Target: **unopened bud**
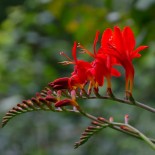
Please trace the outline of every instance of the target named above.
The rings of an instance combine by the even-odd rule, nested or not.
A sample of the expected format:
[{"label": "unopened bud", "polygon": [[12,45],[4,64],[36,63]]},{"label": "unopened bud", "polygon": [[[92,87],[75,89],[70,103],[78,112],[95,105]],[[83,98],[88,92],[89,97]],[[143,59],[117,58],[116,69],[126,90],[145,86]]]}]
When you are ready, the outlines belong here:
[{"label": "unopened bud", "polygon": [[102,126],[102,124],[96,121],[93,121],[92,124],[98,126]]},{"label": "unopened bud", "polygon": [[76,100],[76,92],[73,88],[73,90],[71,90],[71,96],[72,100]]},{"label": "unopened bud", "polygon": [[106,119],[102,117],[98,117],[98,120],[104,122],[106,121]]},{"label": "unopened bud", "polygon": [[[96,130],[97,128],[97,126],[88,126],[88,130]],[[99,128],[101,127],[99,126],[98,126]]]},{"label": "unopened bud", "polygon": [[41,97],[41,94],[37,92],[36,95],[37,98]]},{"label": "unopened bud", "polygon": [[63,99],[65,100],[61,100],[55,103],[55,107],[61,107],[71,105],[76,107],[77,109],[79,107],[76,101],[74,101],[70,99]]},{"label": "unopened bud", "polygon": [[69,87],[68,82],[69,78],[67,77],[62,77],[64,78],[59,78],[50,83],[49,82],[49,86],[56,90],[68,89]]},{"label": "unopened bud", "polygon": [[80,137],[80,141],[81,140],[88,138],[88,136],[84,136]]},{"label": "unopened bud", "polygon": [[56,98],[51,96],[47,96],[45,99],[48,101],[56,103],[54,102],[57,102],[57,99]]},{"label": "unopened bud", "polygon": [[90,132],[85,132],[81,134],[84,136],[92,135],[92,134],[91,130]]},{"label": "unopened bud", "polygon": [[114,121],[113,117],[110,117],[109,120],[110,124],[111,123]]},{"label": "unopened bud", "polygon": [[129,115],[127,113],[124,118],[125,124],[128,124],[129,119]]},{"label": "unopened bud", "polygon": [[128,130],[128,128],[127,127],[122,125],[122,126],[119,127],[124,130]]}]

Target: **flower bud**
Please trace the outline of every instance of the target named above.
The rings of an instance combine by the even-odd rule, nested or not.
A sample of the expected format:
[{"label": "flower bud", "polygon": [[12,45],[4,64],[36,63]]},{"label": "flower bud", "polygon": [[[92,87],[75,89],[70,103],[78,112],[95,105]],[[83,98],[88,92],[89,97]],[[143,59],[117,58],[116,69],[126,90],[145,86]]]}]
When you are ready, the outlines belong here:
[{"label": "flower bud", "polygon": [[59,90],[64,89],[68,89],[69,87],[68,83],[69,79],[68,77],[62,77],[64,78],[59,78],[50,83],[49,82],[49,86],[53,88],[54,89]]},{"label": "flower bud", "polygon": [[55,103],[55,107],[61,107],[71,105],[77,107],[79,107],[76,101],[74,101],[70,99],[63,99],[65,100],[61,100]]},{"label": "flower bud", "polygon": [[124,118],[125,124],[128,124],[129,119],[129,115],[127,113]]}]

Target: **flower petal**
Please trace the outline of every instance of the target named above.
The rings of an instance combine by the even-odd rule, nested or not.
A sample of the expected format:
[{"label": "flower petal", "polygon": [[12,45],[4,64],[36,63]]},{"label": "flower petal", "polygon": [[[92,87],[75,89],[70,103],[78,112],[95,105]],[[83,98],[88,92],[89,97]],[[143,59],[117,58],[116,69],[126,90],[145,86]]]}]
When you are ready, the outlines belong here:
[{"label": "flower petal", "polygon": [[77,62],[76,50],[77,44],[75,41],[72,49],[72,55],[73,57],[75,62]]},{"label": "flower petal", "polygon": [[137,58],[141,56],[139,53],[141,51],[149,47],[147,46],[139,46],[138,48],[131,53],[131,58],[134,59],[132,58]]},{"label": "flower petal", "polygon": [[119,77],[121,74],[117,69],[113,68],[112,67],[111,74],[112,76]]},{"label": "flower petal", "polygon": [[114,44],[116,49],[118,50],[116,51],[120,53],[120,54],[125,52],[124,46],[124,42],[121,30],[119,30],[121,29],[117,26],[114,27],[113,40]]},{"label": "flower petal", "polygon": [[93,47],[94,49],[94,55],[96,55],[96,45],[98,41],[99,33],[101,32],[97,31],[96,34],[94,41]]},{"label": "flower petal", "polygon": [[107,48],[109,43],[110,43],[110,42],[112,38],[112,30],[109,28],[108,28],[103,32],[101,40],[101,48]]},{"label": "flower petal", "polygon": [[134,35],[131,29],[129,28],[131,27],[126,26],[123,30],[122,34],[123,33],[124,42],[126,50],[128,50],[130,52],[134,50],[135,44],[135,40]]}]

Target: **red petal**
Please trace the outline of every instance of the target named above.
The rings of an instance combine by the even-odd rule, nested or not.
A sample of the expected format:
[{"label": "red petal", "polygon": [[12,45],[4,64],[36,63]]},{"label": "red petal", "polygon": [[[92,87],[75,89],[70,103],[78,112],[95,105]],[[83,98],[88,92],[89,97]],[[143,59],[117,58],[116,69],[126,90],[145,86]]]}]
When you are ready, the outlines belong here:
[{"label": "red petal", "polygon": [[119,77],[121,75],[119,71],[117,69],[113,68],[112,67],[111,74],[113,76]]},{"label": "red petal", "polygon": [[128,50],[130,52],[134,50],[135,44],[135,40],[134,35],[131,29],[129,28],[131,27],[126,26],[123,31],[124,45],[125,43],[126,50]]},{"label": "red petal", "polygon": [[120,63],[118,59],[115,58],[117,57],[112,57],[111,55],[111,64],[114,65],[120,65]]},{"label": "red petal", "polygon": [[139,46],[136,50],[131,53],[131,58],[134,59],[132,58],[137,58],[141,56],[139,53],[141,51],[149,47],[147,46]]},{"label": "red petal", "polygon": [[140,55],[142,54],[136,53],[133,55],[132,56],[132,60],[134,58],[138,58],[142,56]]},{"label": "red petal", "polygon": [[77,45],[75,41],[72,49],[72,55],[73,57],[75,62],[77,62],[76,49]]},{"label": "red petal", "polygon": [[102,35],[101,42],[101,47],[103,48],[107,48],[108,46],[108,42],[109,44],[110,39],[112,39],[112,30],[109,28],[105,30]]},{"label": "red petal", "polygon": [[96,81],[97,82],[99,86],[103,86],[104,82],[104,77],[102,76],[98,76],[97,74]]},{"label": "red petal", "polygon": [[53,102],[57,102],[57,99],[56,98],[51,96],[47,96],[45,99],[48,101]]},{"label": "red petal", "polygon": [[147,46],[140,46],[135,50],[134,49],[133,53],[137,53],[149,47]]},{"label": "red petal", "polygon": [[114,44],[117,50],[117,52],[122,53],[125,51],[124,48],[124,42],[123,38],[122,33],[119,27],[115,26],[114,29],[113,38]]},{"label": "red petal", "polygon": [[110,50],[105,52],[106,54],[115,58],[119,61],[116,62],[119,62],[120,57],[120,53],[117,53],[119,52],[114,49],[108,49]]},{"label": "red petal", "polygon": [[76,75],[72,75],[74,76],[71,76],[69,80],[69,84],[73,86],[80,83],[80,80],[78,76]]},{"label": "red petal", "polygon": [[98,86],[102,86],[104,83],[104,71],[103,73],[104,70],[102,64],[101,64],[98,62],[97,62],[94,68],[95,73],[94,71],[95,77],[96,82],[100,85]]},{"label": "red petal", "polygon": [[96,45],[98,41],[99,33],[99,31],[97,31],[96,34],[94,41],[93,47],[94,49],[94,54],[96,54]]}]

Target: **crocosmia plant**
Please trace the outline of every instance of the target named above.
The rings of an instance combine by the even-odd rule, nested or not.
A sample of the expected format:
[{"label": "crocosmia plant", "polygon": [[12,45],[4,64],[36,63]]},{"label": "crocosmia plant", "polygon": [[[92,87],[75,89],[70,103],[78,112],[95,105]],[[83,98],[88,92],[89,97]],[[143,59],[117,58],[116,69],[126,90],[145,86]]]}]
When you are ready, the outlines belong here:
[{"label": "crocosmia plant", "polygon": [[[78,99],[83,99],[85,100],[90,99],[111,100],[125,104],[137,107],[150,112],[155,113],[155,109],[145,104],[139,102],[134,99],[133,94],[134,77],[135,69],[132,60],[141,56],[140,52],[147,49],[149,46],[143,45],[136,48],[136,43],[134,35],[130,27],[128,25],[121,30],[117,25],[112,29],[108,28],[104,31],[102,35],[97,31],[95,37],[93,45],[93,51],[89,51],[81,44],[75,41],[71,50],[72,54],[71,58],[67,56],[64,52],[60,52],[60,55],[64,56],[66,60],[60,63],[63,65],[73,65],[73,70],[69,76],[65,77],[60,77],[49,83],[40,93],[36,93],[36,96],[31,98],[32,99],[25,100],[18,104],[9,111],[6,114],[3,118],[2,127],[4,127],[11,119],[17,115],[28,112],[38,111],[40,110],[58,112],[69,112],[78,114],[91,120],[92,121],[90,126],[88,126],[82,134],[79,141],[75,143],[75,148],[77,148],[84,143],[97,132],[105,128],[110,128],[142,140],[146,142],[150,147],[155,150],[155,140],[148,137],[129,123],[129,115],[126,114],[124,117],[124,122],[115,122],[113,118],[114,117],[106,118],[103,116],[95,116],[83,110],[82,106]],[[124,92],[124,98],[118,98],[113,92],[112,83],[115,82],[115,78],[119,78],[125,75]],[[87,54],[91,61],[81,60],[78,59],[78,52],[76,51],[81,51],[82,54]],[[117,68],[118,65],[123,68],[125,74],[122,74]],[[101,87],[105,87],[106,92],[103,94],[100,90]]]}]

